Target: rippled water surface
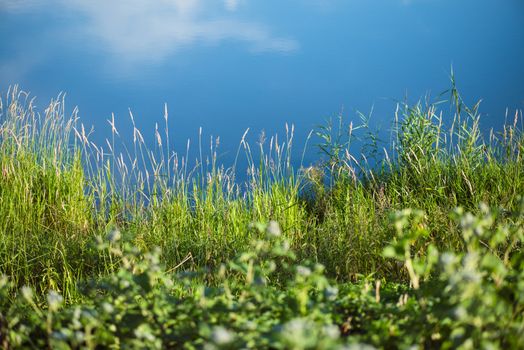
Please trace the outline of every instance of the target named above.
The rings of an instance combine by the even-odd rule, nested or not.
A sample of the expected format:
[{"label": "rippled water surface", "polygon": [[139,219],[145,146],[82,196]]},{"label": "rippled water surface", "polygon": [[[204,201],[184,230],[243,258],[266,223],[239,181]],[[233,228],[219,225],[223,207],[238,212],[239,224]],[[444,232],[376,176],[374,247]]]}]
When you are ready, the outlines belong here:
[{"label": "rippled water surface", "polygon": [[458,79],[458,85],[468,102],[483,99],[482,109],[487,126],[502,123],[507,108],[513,110],[524,107],[524,2],[517,0],[312,0],[266,1],[236,0],[116,0],[112,1],[82,0],[0,0],[0,91],[5,92],[10,84],[17,84],[37,96],[40,107],[61,91],[66,91],[69,109],[78,104],[83,122],[94,125],[97,139],[107,137],[109,127],[106,121],[114,112],[117,123],[125,130],[129,125],[128,109],[132,110],[138,125],[146,135],[153,133],[156,122],[162,123],[164,103],[170,108],[169,122],[174,146],[179,149],[184,147],[187,138],[196,138],[200,126],[206,135],[220,135],[224,160],[231,157],[245,129],[249,127],[253,139],[263,130],[268,134],[283,130],[286,122],[295,124],[298,143],[303,140],[312,127],[341,112],[349,119],[355,117],[357,110],[367,113],[373,108],[373,127],[389,128],[397,98],[415,100],[428,92],[434,96],[449,87],[449,73],[452,65]]}]

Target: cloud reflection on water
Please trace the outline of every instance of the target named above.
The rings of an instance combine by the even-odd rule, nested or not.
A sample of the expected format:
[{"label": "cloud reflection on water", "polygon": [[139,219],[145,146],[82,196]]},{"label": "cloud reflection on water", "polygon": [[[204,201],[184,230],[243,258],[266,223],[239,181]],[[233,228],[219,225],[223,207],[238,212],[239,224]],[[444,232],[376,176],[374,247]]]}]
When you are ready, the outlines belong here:
[{"label": "cloud reflection on water", "polygon": [[51,9],[74,19],[66,24],[66,28],[62,28],[67,35],[73,35],[73,39],[93,45],[97,45],[97,51],[101,49],[117,57],[119,61],[134,62],[159,62],[181,49],[200,44],[219,44],[226,41],[244,42],[249,50],[255,52],[262,52],[266,51],[288,53],[297,50],[299,46],[297,40],[273,34],[268,25],[242,18],[241,0],[225,0],[219,3],[211,3],[205,0],[115,0],[111,1],[101,0],[50,0],[46,1],[26,0],[0,0],[0,12],[4,11],[21,14]]}]

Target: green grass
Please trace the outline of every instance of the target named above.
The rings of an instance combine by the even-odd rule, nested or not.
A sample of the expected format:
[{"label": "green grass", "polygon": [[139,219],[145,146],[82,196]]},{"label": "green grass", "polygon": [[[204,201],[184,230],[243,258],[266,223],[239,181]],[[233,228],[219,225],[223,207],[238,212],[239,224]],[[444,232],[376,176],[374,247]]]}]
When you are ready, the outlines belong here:
[{"label": "green grass", "polygon": [[[453,85],[446,101],[400,104],[394,114],[390,141],[384,143],[369,128],[366,116],[347,125],[342,120],[319,127],[309,139],[321,153],[315,166],[293,168],[293,127],[287,127],[284,139],[274,137],[251,146],[242,136],[235,162],[229,169],[217,161],[219,139],[212,140],[208,151],[198,142],[199,157],[193,167],[185,156],[171,151],[166,109],[164,132],[159,127],[149,148],[133,120],[133,135],[121,135],[113,118],[109,121],[112,132],[106,144],[96,145],[75,112],[66,117],[63,95],[39,111],[29,96],[14,86],[0,101],[0,274],[8,277],[0,282],[0,343],[2,347],[115,346],[130,338],[129,347],[151,346],[190,347],[226,348],[239,346],[285,348],[331,348],[344,343],[361,342],[378,346],[434,346],[522,345],[522,307],[517,291],[522,287],[522,211],[520,198],[524,193],[524,141],[521,111],[508,119],[498,132],[482,133],[478,107],[468,108]],[[265,237],[276,228],[256,223],[278,221],[282,234],[273,247]],[[236,332],[234,343],[216,343],[232,329]],[[247,159],[248,169],[235,169],[239,157]],[[334,287],[343,291],[336,300],[326,297]],[[239,182],[235,172],[248,170],[245,181]],[[247,321],[255,310],[262,310],[252,324]],[[508,323],[504,331],[497,327],[497,318]],[[180,317],[185,313],[193,320],[189,327]],[[74,326],[82,335],[72,340]],[[469,281],[463,285],[457,284],[456,276]],[[312,343],[295,344],[293,339],[308,340]],[[120,316],[113,315],[107,308],[119,309]],[[166,322],[175,334],[159,325]],[[385,292],[380,303],[380,283]],[[356,144],[365,145],[355,153]]]},{"label": "green grass", "polygon": [[[155,132],[156,144],[148,149],[139,130],[134,128],[132,145],[125,144],[112,119],[112,135],[106,145],[95,145],[74,111],[71,117],[66,116],[62,95],[42,111],[36,111],[31,98],[14,86],[2,100],[0,137],[0,271],[10,277],[16,286],[31,285],[40,293],[52,289],[62,292],[67,300],[75,300],[77,282],[85,277],[101,276],[114,269],[114,265],[92,247],[94,238],[118,227],[139,248],[161,247],[167,268],[186,269],[217,266],[248,246],[253,237],[245,229],[252,221],[277,220],[300,257],[308,257],[325,265],[329,275],[345,281],[370,273],[386,277],[399,275],[396,267],[382,257],[381,252],[394,233],[388,223],[390,212],[409,207],[426,211],[432,240],[442,249],[463,250],[463,243],[448,213],[458,205],[474,212],[480,202],[511,212],[517,207],[518,197],[524,193],[524,139],[521,128],[522,116],[518,114],[497,133],[484,137],[480,131],[478,108],[467,108],[454,88],[450,92],[450,102],[440,111],[438,103],[421,102],[413,106],[400,105],[395,114],[391,143],[380,145],[366,127],[366,121],[358,126],[325,126],[317,129],[319,149],[325,154],[317,166],[294,170],[292,165],[293,129],[288,129],[285,139],[272,138],[264,144],[257,144],[257,153],[242,137],[237,157],[246,156],[249,165],[247,181],[235,182],[235,168],[225,168],[217,162],[218,140],[212,142],[209,152],[203,152],[193,168],[185,157],[170,151],[166,109],[166,130]],[[367,154],[352,154],[353,142],[358,139],[366,145]],[[451,112],[449,125],[444,124],[443,112]],[[375,166],[368,165],[371,157],[375,158]]]}]

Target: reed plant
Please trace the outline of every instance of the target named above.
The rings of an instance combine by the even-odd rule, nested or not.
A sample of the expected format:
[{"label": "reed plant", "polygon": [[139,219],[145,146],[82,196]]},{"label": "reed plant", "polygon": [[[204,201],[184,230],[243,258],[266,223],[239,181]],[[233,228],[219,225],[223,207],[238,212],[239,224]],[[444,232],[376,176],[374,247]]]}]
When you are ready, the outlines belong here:
[{"label": "reed plant", "polygon": [[[17,87],[12,87],[0,103],[0,273],[8,275],[13,286],[31,285],[42,296],[49,290],[59,291],[68,303],[80,298],[78,283],[87,278],[100,278],[119,268],[119,260],[95,248],[94,238],[118,229],[127,241],[145,251],[159,246],[162,251],[161,258],[168,271],[193,270],[216,267],[245,249],[259,232],[245,229],[253,222],[272,220],[280,222],[283,232],[300,259],[307,258],[325,265],[327,274],[343,281],[370,274],[401,280],[407,278],[399,266],[383,257],[382,250],[395,234],[389,222],[390,213],[410,206],[431,214],[426,222],[431,240],[441,249],[463,250],[464,246],[457,226],[447,213],[458,205],[475,212],[480,201],[499,208],[504,214],[516,211],[519,195],[524,194],[522,113],[518,112],[499,132],[483,133],[478,105],[468,109],[454,87],[450,89],[448,103],[422,101],[414,105],[400,104],[395,113],[391,142],[383,143],[370,131],[367,119],[345,125],[342,119],[334,126],[328,124],[316,130],[315,140],[321,153],[317,164],[305,166],[292,158],[294,128],[287,125],[284,140],[275,136],[250,145],[246,132],[240,141],[235,162],[229,168],[218,161],[219,139],[211,139],[208,151],[204,151],[202,130],[198,141],[197,160],[192,162],[189,141],[184,155],[171,150],[167,105],[162,127],[156,126],[153,143],[147,143],[130,114],[133,135],[122,135],[114,117],[107,121],[112,133],[104,145],[92,142],[92,131],[81,122],[75,108],[68,117],[63,94],[42,111],[35,108],[33,99]],[[240,157],[245,159],[248,169],[237,169]],[[354,148],[358,143],[367,147]],[[238,171],[248,174],[241,178]],[[443,105],[453,107],[448,112]]]}]

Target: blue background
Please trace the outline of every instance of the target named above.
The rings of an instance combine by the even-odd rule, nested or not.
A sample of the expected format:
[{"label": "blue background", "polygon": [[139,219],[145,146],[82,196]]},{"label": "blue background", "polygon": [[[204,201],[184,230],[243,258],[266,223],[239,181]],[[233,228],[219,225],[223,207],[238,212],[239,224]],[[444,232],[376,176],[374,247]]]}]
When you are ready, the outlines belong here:
[{"label": "blue background", "polygon": [[[210,1],[198,0],[136,0],[98,1],[76,0],[0,0],[0,90],[5,93],[9,85],[17,84],[38,97],[37,104],[42,108],[61,91],[66,91],[68,110],[78,105],[82,122],[95,127],[94,139],[99,142],[111,134],[106,120],[115,112],[118,127],[124,132],[130,131],[128,108],[132,110],[142,134],[152,143],[156,123],[162,124],[164,103],[168,103],[172,144],[179,151],[184,151],[187,138],[196,139],[199,127],[203,127],[206,141],[210,135],[220,135],[224,162],[230,164],[242,134],[249,126],[252,139],[256,139],[262,130],[267,134],[282,133],[286,122],[295,124],[298,153],[302,152],[303,142],[310,130],[328,118],[342,113],[348,121],[356,118],[356,110],[368,114],[373,107],[372,127],[387,130],[392,123],[396,99],[414,101],[427,94],[435,96],[450,87],[449,74],[452,65],[458,80],[458,87],[469,104],[482,98],[481,110],[485,128],[502,126],[507,107],[511,114],[524,107],[524,3],[520,0],[322,0],[255,1],[245,0]],[[315,155],[312,149],[307,158],[313,160]]]}]

